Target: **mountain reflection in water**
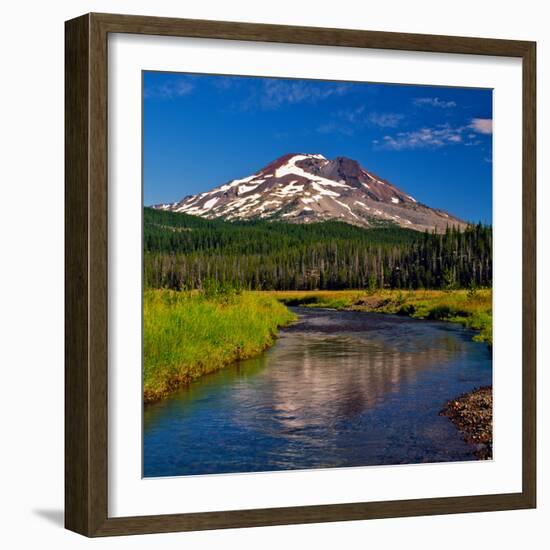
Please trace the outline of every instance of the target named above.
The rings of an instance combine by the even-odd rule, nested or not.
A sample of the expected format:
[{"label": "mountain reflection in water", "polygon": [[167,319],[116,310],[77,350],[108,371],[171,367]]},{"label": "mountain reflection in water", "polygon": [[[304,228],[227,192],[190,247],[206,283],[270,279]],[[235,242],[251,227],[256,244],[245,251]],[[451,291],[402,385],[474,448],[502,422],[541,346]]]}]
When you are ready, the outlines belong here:
[{"label": "mountain reflection in water", "polygon": [[357,312],[296,308],[300,320],[282,331],[275,345],[262,355],[201,379],[162,402],[146,407],[144,414],[144,476],[158,476],[259,471],[468,460],[475,460],[472,447],[463,442],[455,427],[438,413],[446,400],[480,385],[490,384],[492,377],[491,355],[486,345],[472,342],[472,333],[452,324]]}]

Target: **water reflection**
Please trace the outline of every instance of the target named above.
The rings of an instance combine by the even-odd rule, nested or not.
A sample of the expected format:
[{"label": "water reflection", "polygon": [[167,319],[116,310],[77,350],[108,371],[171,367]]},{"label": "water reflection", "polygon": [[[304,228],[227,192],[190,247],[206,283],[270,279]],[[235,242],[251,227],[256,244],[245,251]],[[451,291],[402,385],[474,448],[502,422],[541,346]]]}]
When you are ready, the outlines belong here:
[{"label": "water reflection", "polygon": [[301,320],[284,331],[275,346],[259,357],[203,379],[165,401],[147,408],[144,417],[144,473],[151,476],[233,472],[474,459],[472,449],[462,441],[448,420],[436,414],[446,400],[477,385],[491,383],[491,357],[485,345],[471,342],[471,334],[449,324],[414,321],[410,319],[361,313],[297,309]]}]

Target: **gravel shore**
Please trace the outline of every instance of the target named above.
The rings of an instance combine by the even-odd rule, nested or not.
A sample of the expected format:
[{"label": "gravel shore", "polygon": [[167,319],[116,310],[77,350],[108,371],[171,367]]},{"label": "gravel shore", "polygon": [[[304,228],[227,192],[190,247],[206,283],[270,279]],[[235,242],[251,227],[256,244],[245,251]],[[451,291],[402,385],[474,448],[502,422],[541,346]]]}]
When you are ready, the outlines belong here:
[{"label": "gravel shore", "polygon": [[466,442],[470,443],[476,447],[475,453],[478,458],[483,460],[492,459],[492,410],[493,406],[492,385],[475,389],[471,392],[463,394],[454,399],[447,402],[440,414],[449,418],[461,432]]}]

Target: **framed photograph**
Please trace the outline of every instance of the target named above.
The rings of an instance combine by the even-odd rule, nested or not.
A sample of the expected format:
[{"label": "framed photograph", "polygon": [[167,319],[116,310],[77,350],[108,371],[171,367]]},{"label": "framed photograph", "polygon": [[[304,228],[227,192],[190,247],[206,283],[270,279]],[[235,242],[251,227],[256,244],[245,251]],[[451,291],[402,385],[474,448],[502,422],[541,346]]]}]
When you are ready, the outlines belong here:
[{"label": "framed photograph", "polygon": [[66,22],[66,527],[87,537],[532,508],[536,506],[535,296],[535,46],[534,42],[102,14],[89,14]]}]

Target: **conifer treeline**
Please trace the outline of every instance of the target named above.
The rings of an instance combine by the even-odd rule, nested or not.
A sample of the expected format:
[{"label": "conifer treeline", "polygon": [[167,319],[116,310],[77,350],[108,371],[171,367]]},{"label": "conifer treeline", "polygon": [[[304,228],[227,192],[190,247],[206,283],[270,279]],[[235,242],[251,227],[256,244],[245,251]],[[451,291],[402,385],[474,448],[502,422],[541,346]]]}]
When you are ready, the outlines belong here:
[{"label": "conifer treeline", "polygon": [[492,285],[492,227],[479,224],[462,231],[451,227],[443,234],[421,233],[392,226],[367,230],[339,222],[328,222],[308,225],[262,222],[241,222],[233,223],[216,220],[211,221],[187,215],[144,209],[144,282],[146,287],[185,289],[201,288],[210,281],[252,289],[273,290],[292,290],[382,288],[461,288]]}]

